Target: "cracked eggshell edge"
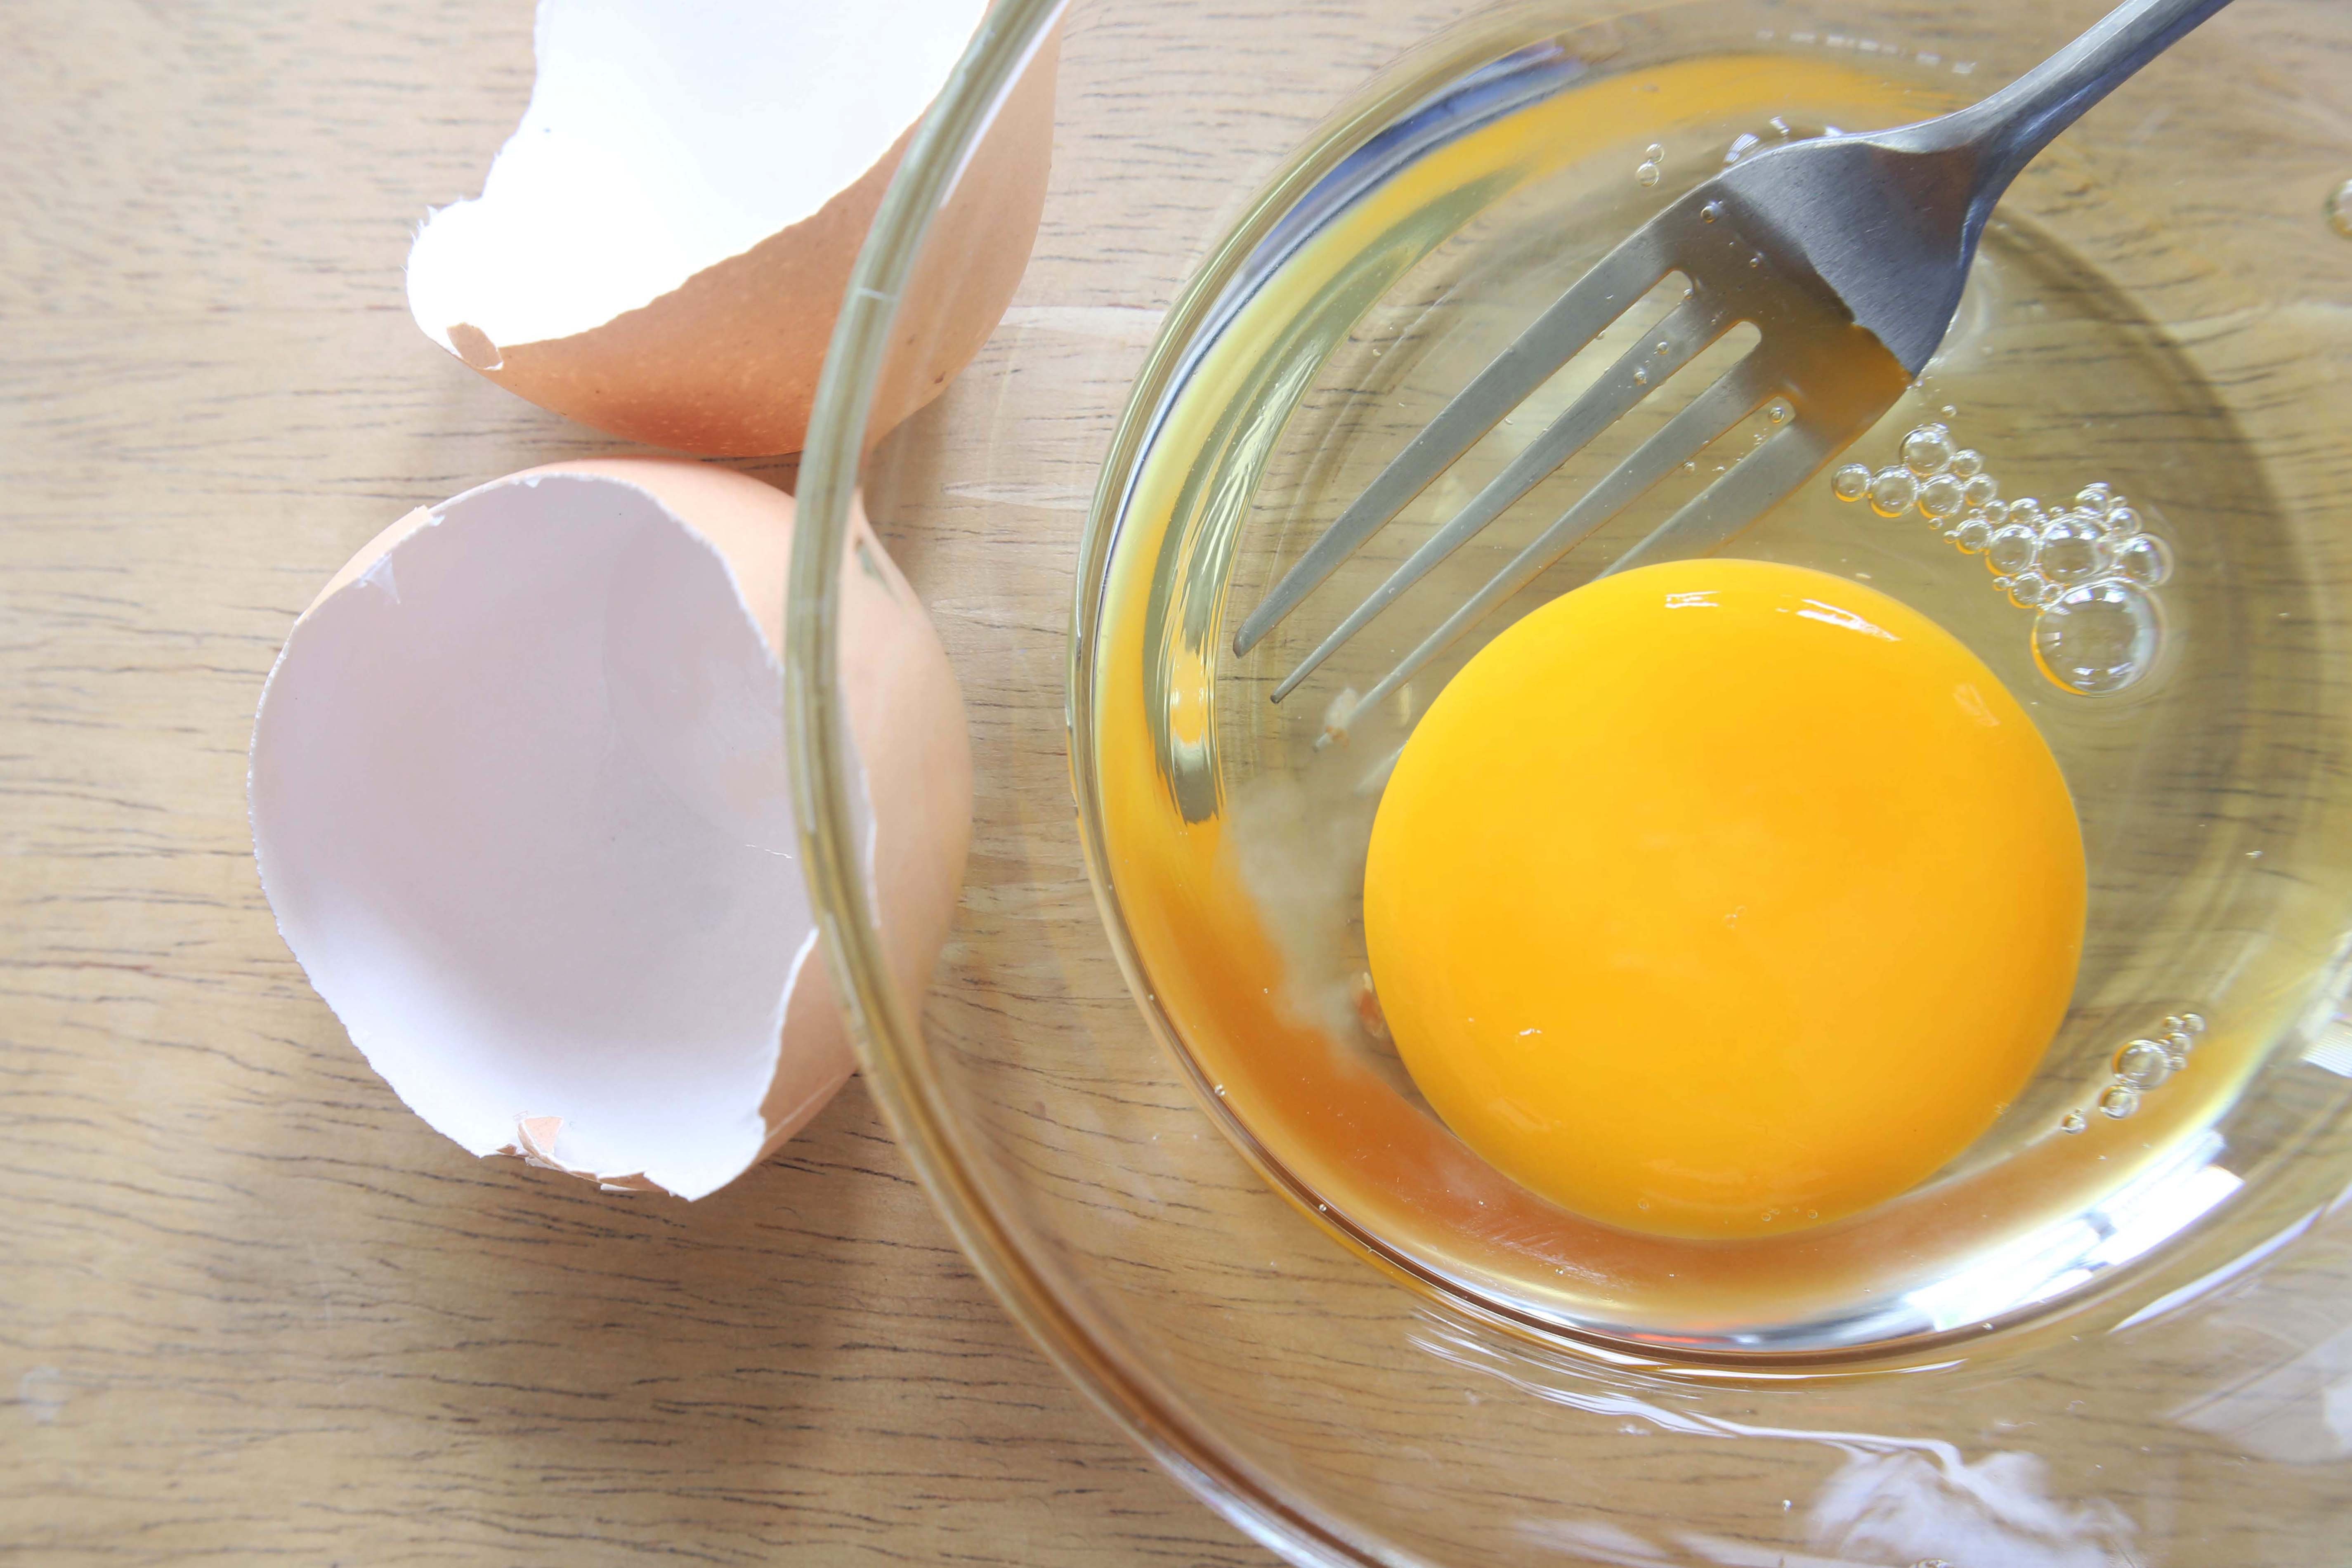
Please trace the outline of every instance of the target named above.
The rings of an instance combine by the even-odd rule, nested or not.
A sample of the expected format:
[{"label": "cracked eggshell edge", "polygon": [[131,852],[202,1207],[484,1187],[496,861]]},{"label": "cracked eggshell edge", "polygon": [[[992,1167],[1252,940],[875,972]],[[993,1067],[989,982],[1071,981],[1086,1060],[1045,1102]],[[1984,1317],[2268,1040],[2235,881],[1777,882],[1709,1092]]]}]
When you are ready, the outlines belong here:
[{"label": "cracked eggshell edge", "polygon": [[[866,817],[866,859],[892,971],[908,997],[920,1000],[951,920],[971,833],[971,763],[960,698],[937,633],[860,511],[844,565],[844,684]],[[669,521],[709,551],[724,569],[736,613],[758,630],[763,686],[780,699],[782,617],[793,516],[791,497],[741,475],[686,462],[593,458],[525,471],[409,513],[377,535],[335,574],[295,625],[265,687],[248,770],[249,810],[261,878],[283,936],[317,983],[299,916],[290,919],[282,899],[293,847],[273,842],[266,778],[270,765],[272,696],[322,607],[369,582],[397,597],[399,554],[421,531],[472,511],[506,487],[536,488],[551,475],[613,483],[650,499]],[[558,1104],[518,1103],[501,1109],[495,1134],[478,1113],[457,1120],[369,1042],[373,1032],[330,978],[320,989],[378,1071],[430,1123],[478,1154],[509,1154],[618,1190],[700,1197],[761,1160],[818,1112],[855,1066],[827,965],[809,963],[818,937],[797,878],[796,843],[793,867],[801,921],[769,1031],[765,1089],[758,1096],[756,1137],[742,1128],[718,1163],[680,1169],[656,1158],[600,1165],[565,1149],[566,1115]]]}]

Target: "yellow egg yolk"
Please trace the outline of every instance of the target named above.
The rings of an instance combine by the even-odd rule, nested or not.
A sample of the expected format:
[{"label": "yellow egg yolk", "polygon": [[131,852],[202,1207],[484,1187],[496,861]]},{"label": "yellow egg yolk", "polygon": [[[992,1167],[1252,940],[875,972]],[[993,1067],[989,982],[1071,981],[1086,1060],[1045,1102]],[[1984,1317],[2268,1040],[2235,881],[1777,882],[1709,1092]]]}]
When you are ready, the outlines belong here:
[{"label": "yellow egg yolk", "polygon": [[1433,1109],[1475,1152],[1522,1184],[1571,1210],[1628,1229],[1693,1237],[1752,1237],[1828,1221],[1899,1194],[1979,1138],[2029,1078],[2067,1008],[2079,958],[2087,889],[2080,831],[2067,786],[2043,738],[1996,677],[1949,633],[1881,592],[1811,570],[1744,560],[1659,564],[1598,580],[1537,610],[1499,636],[1444,688],[1412,734],[1383,794],[1370,842],[1364,888],[1365,932],[1378,999],[1404,1064]]}]

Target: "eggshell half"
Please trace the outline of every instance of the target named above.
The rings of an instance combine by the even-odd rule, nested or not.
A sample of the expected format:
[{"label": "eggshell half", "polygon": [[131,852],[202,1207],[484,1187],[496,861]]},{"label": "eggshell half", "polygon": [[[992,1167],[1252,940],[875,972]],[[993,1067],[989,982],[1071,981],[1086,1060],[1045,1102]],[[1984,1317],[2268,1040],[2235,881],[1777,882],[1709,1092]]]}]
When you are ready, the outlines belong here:
[{"label": "eggshell half", "polygon": [[[617,1188],[700,1197],[740,1173],[811,1118],[847,1078],[854,1062],[803,885],[785,761],[779,648],[794,506],[784,493],[741,475],[681,461],[602,458],[529,470],[408,514],[361,550],[299,619],[262,693],[248,782],[257,860],[280,932],[370,1063],[425,1121],[478,1155],[514,1154]],[[860,514],[842,574],[845,697],[868,804],[867,860],[893,973],[910,999],[926,990],[953,910],[970,837],[971,768],[960,697],[942,647],[915,596]]]},{"label": "eggshell half", "polygon": [[[788,453],[803,447],[819,372],[855,258],[907,144],[987,9],[986,0],[765,0],[681,6],[653,0],[540,0],[536,34],[538,73],[528,111],[488,172],[481,197],[433,212],[410,251],[406,283],[412,312],[425,333],[491,380],[548,408],[618,437],[697,452],[738,455]],[[1032,57],[938,213],[899,313],[898,345],[869,416],[874,440],[940,393],[992,332],[1024,272],[1042,214],[1051,152],[1058,26]]]}]

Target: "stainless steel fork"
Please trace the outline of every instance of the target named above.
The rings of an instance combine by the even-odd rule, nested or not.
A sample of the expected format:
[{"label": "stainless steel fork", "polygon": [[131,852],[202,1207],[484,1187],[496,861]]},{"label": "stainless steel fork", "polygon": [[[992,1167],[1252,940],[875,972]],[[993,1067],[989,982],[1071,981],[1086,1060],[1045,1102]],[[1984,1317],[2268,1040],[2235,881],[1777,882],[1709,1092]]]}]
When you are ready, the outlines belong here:
[{"label": "stainless steel fork", "polygon": [[1287,572],[1241,625],[1233,647],[1246,654],[1370,537],[1625,310],[1669,276],[1681,274],[1687,294],[1454,517],[1443,525],[1272,691],[1278,702],[1401,594],[1717,340],[1745,321],[1760,333],[1755,347],[1601,479],[1361,698],[1360,706],[1382,700],[1484,614],[1718,437],[1769,405],[1781,426],[1609,568],[1717,547],[1810,478],[1879,418],[1919,373],[1948,329],[1989,213],[2015,175],[2079,115],[2230,0],[2129,0],[2047,60],[1974,106],[1906,128],[1786,143],[1749,155],[1675,201],[1584,275],[1440,411]]}]

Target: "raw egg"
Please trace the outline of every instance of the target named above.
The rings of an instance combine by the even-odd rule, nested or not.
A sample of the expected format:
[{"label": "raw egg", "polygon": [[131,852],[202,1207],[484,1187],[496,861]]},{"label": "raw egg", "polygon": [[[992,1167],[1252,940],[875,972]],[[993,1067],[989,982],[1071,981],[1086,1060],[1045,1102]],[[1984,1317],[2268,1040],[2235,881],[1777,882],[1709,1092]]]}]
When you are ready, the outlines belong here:
[{"label": "raw egg", "polygon": [[1700,559],[1601,578],[1537,610],[1501,634],[1442,689],[1404,748],[1376,816],[1364,881],[1365,933],[1378,998],[1401,1056],[1431,1107],[1479,1154],[1525,1186],[1577,1213],[1633,1230],[1694,1237],[1753,1237],[1829,1221],[1893,1197],[1935,1173],[1987,1130],[2030,1077],[2068,1006],[2081,950],[2087,885],[2079,825],[2057,761],[2022,708],[1969,649],[1920,614],[1868,586],[1806,569],[1751,561]]}]

